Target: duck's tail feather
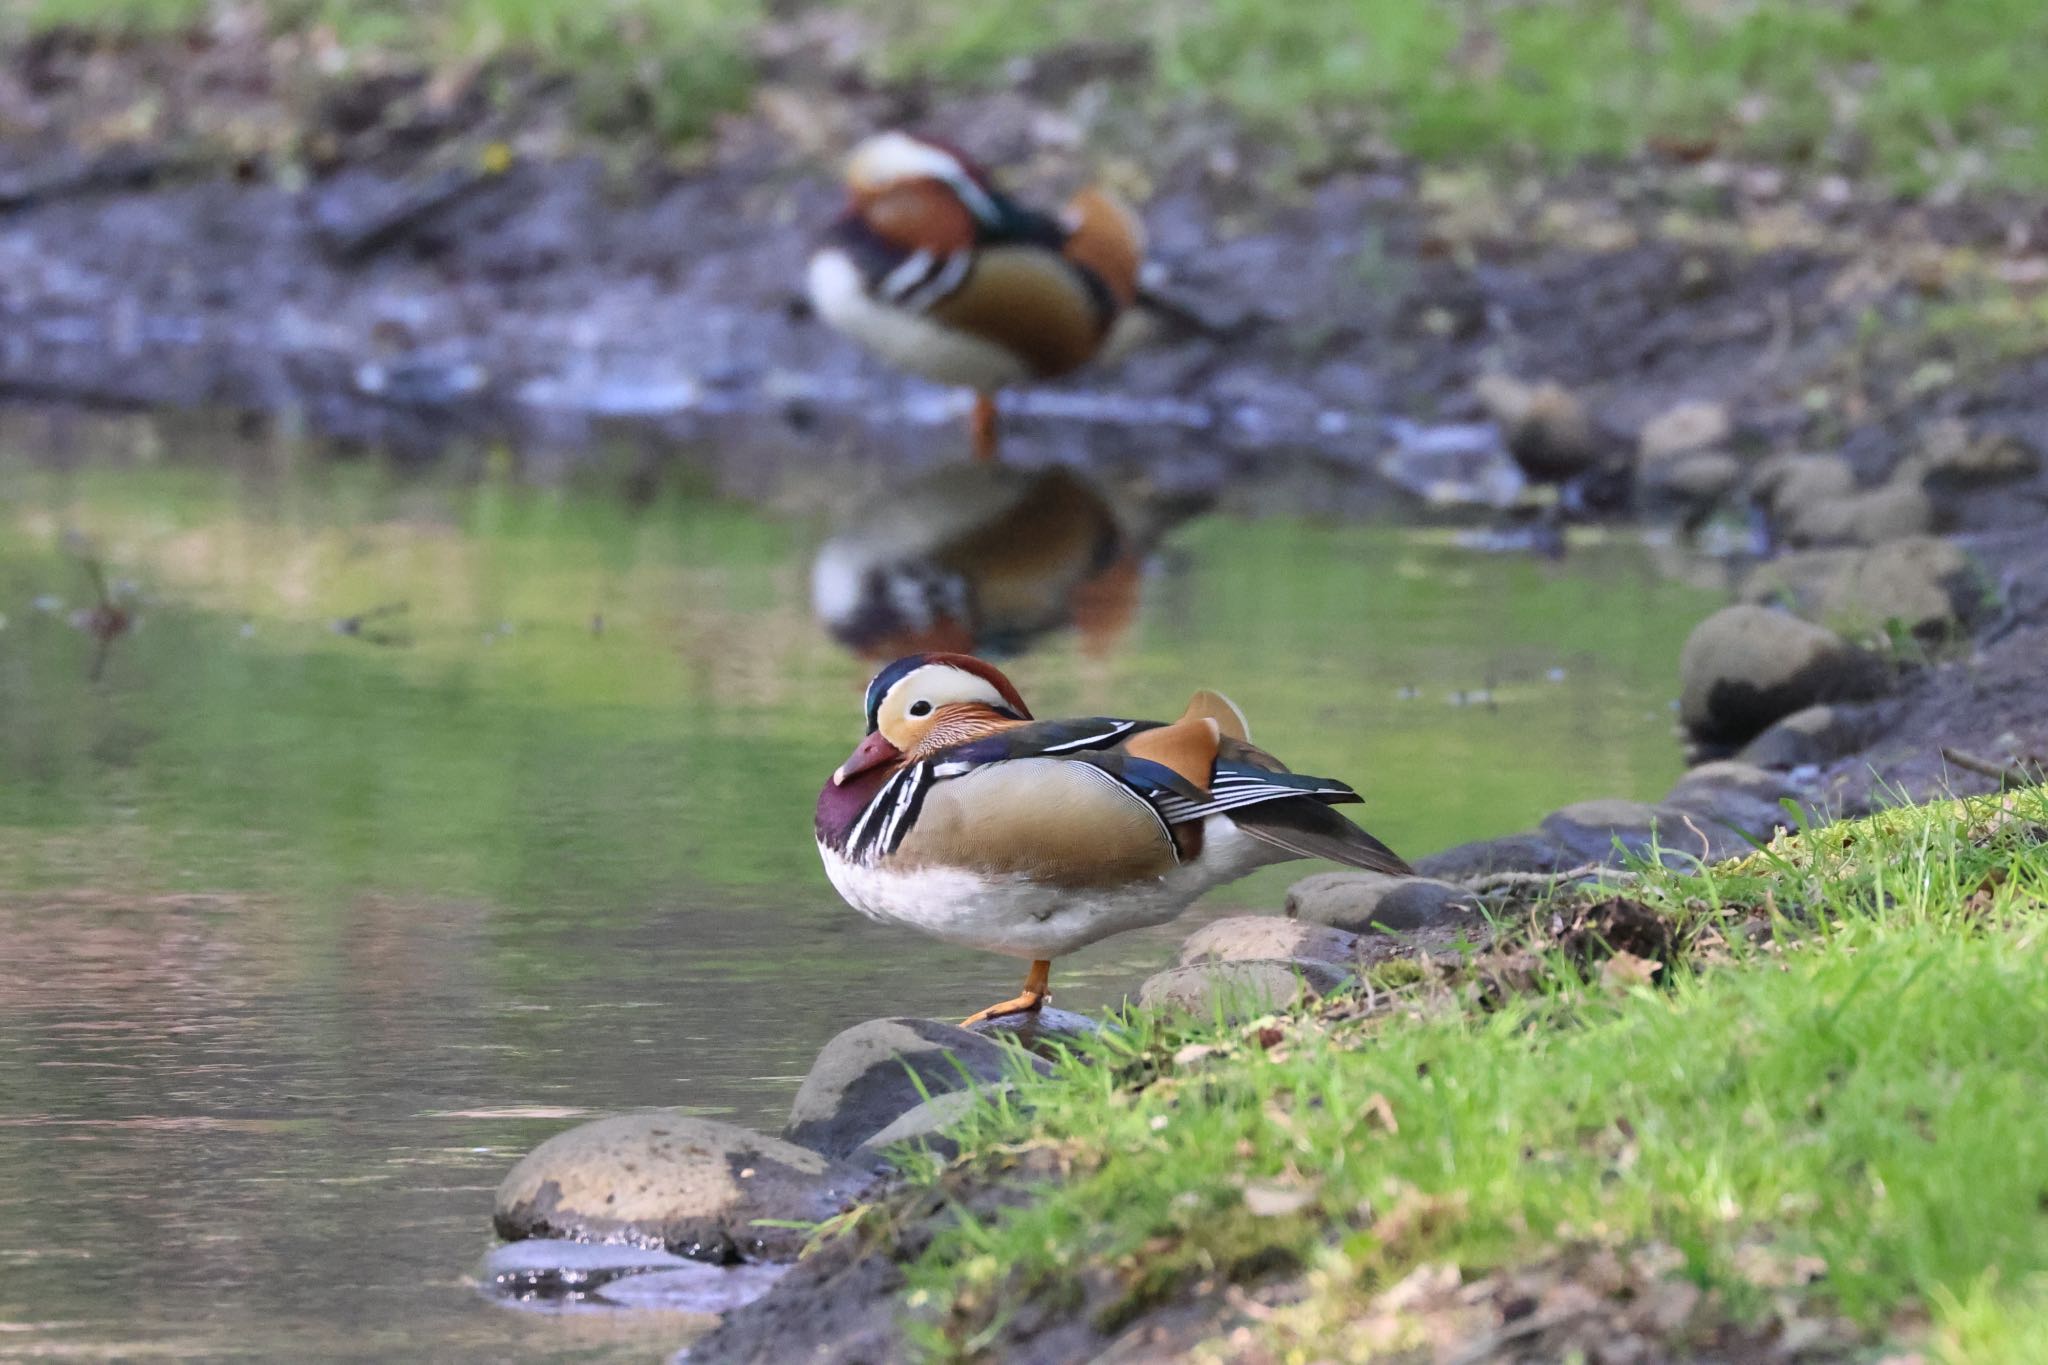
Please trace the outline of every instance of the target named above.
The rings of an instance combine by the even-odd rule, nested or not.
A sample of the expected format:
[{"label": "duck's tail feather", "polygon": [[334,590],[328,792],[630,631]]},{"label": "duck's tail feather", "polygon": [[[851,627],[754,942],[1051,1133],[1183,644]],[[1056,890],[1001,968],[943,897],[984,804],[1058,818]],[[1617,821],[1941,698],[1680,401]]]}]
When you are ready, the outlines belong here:
[{"label": "duck's tail feather", "polygon": [[1357,868],[1399,876],[1414,876],[1414,870],[1396,853],[1359,826],[1314,798],[1269,801],[1231,813],[1231,820],[1242,833],[1296,857],[1324,859]]}]

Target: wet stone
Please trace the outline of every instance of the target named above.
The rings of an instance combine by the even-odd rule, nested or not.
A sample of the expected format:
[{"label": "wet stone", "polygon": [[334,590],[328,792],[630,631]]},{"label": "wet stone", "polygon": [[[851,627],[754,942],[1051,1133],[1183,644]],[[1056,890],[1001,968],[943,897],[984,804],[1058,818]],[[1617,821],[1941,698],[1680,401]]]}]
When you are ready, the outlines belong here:
[{"label": "wet stone", "polygon": [[926,1098],[1006,1076],[1015,1052],[997,1040],[955,1025],[928,1019],[903,1017],[867,1021],[840,1032],[824,1046],[798,1091],[783,1135],[787,1140],[832,1157],[846,1156]]},{"label": "wet stone", "polygon": [[624,1244],[598,1244],[550,1238],[533,1238],[496,1247],[484,1260],[479,1277],[494,1295],[517,1300],[548,1300],[587,1293],[617,1278],[694,1264],[667,1251]]},{"label": "wet stone", "polygon": [[805,1236],[799,1229],[764,1226],[761,1219],[813,1224],[844,1210],[873,1185],[870,1174],[782,1141],[673,1110],[644,1110],[580,1125],[544,1142],[515,1166],[498,1188],[493,1225],[508,1240],[541,1237],[638,1244],[712,1262],[788,1259],[801,1250]]},{"label": "wet stone", "polygon": [[984,1086],[938,1096],[909,1110],[862,1145],[851,1159],[873,1158],[887,1166],[886,1154],[889,1148],[902,1144],[917,1144],[948,1160],[958,1154],[958,1144],[946,1135],[947,1131],[983,1102]]},{"label": "wet stone", "polygon": [[1027,1050],[1043,1055],[1049,1055],[1058,1048],[1074,1044],[1098,1032],[1102,1025],[1086,1015],[1048,1006],[1034,1012],[1001,1016],[965,1026],[967,1032],[983,1037],[1011,1041]]},{"label": "wet stone", "polygon": [[598,1299],[620,1308],[662,1312],[719,1315],[754,1301],[769,1291],[788,1270],[787,1265],[767,1264],[716,1266],[686,1262],[681,1267],[628,1275],[608,1281],[595,1293]]}]

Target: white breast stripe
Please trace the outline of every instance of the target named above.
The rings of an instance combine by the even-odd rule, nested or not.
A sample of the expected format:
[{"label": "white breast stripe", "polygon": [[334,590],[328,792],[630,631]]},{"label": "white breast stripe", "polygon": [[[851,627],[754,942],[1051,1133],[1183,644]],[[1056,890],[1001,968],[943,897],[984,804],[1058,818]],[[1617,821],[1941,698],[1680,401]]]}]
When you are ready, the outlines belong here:
[{"label": "white breast stripe", "polygon": [[1045,756],[1083,749],[1102,747],[1134,728],[1139,723],[1135,721],[1124,721],[1114,724],[1108,731],[1047,747],[1037,752]]},{"label": "white breast stripe", "polygon": [[907,829],[907,822],[914,814],[923,790],[929,779],[930,767],[921,763],[912,767],[908,773],[909,779],[898,792],[893,806],[877,839],[873,857],[879,859],[894,851]]},{"label": "white breast stripe", "polygon": [[942,264],[930,250],[918,249],[886,274],[879,283],[876,292],[893,301],[898,301],[925,282],[933,270]]},{"label": "white breast stripe", "polygon": [[899,301],[904,307],[921,312],[926,311],[952,294],[964,283],[972,267],[973,261],[971,252],[957,251],[942,258],[938,269],[923,281],[900,296]]}]

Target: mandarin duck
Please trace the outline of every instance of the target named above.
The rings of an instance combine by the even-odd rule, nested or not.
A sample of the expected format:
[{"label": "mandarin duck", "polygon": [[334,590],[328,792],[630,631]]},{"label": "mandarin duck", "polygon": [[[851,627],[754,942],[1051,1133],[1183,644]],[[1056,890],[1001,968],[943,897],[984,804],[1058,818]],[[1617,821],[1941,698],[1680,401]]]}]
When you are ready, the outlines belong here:
[{"label": "mandarin duck", "polygon": [[849,515],[822,546],[812,568],[812,603],[834,638],[866,657],[883,660],[918,651],[1013,653],[1048,632],[1071,624],[1079,629],[1085,649],[1098,654],[1114,643],[1136,613],[1143,554],[1150,538],[1130,532],[1101,489],[1064,466],[1038,470],[977,464],[945,467],[893,486]]},{"label": "mandarin duck", "polygon": [[1310,856],[1395,875],[1411,874],[1402,858],[1330,807],[1361,798],[1343,782],[1297,774],[1250,742],[1243,713],[1217,692],[1198,691],[1179,720],[1169,723],[1100,717],[1037,722],[1012,683],[994,667],[968,655],[932,653],[898,659],[875,676],[865,694],[866,737],[831,777],[816,805],[815,837],[828,877],[845,900],[871,918],[906,925],[948,942],[1025,959],[1031,964],[1021,994],[974,1014],[965,1023],[1039,1010],[1048,998],[1051,960],[1112,934],[1173,919],[1208,890],[1271,863]]},{"label": "mandarin duck", "polygon": [[973,437],[977,458],[996,458],[997,434],[994,393],[1013,384],[1068,375],[1101,352],[1117,320],[1137,300],[1144,250],[1143,227],[1132,213],[1100,190],[1083,190],[1055,217],[1018,204],[996,188],[988,173],[957,151],[937,141],[890,130],[856,146],[847,167],[848,205],[811,258],[806,279],[811,302],[822,318],[889,362],[929,379],[974,390]]}]

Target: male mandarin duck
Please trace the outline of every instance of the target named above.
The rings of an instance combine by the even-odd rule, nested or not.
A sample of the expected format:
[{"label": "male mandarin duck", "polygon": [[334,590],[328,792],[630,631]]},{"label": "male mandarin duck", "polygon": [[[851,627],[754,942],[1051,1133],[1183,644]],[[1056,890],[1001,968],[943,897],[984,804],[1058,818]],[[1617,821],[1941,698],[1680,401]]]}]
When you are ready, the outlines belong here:
[{"label": "male mandarin duck", "polygon": [[846,176],[850,202],[809,262],[807,289],[819,316],[895,365],[935,381],[974,389],[973,432],[976,456],[993,460],[997,444],[995,392],[1016,383],[1067,375],[1100,353],[1118,319],[1137,299],[1144,246],[1142,226],[1133,214],[1100,190],[1084,190],[1056,217],[1020,205],[998,190],[985,170],[943,143],[892,130],[869,138],[853,150]]},{"label": "male mandarin duck", "polygon": [[1026,959],[1032,964],[1020,995],[972,1015],[966,1022],[1038,1010],[1049,997],[1050,961],[1109,935],[1173,919],[1206,891],[1271,863],[1310,856],[1401,876],[1411,872],[1400,856],[1329,807],[1361,798],[1343,782],[1296,774],[1250,742],[1243,714],[1220,694],[1201,690],[1173,723],[1107,718],[1036,721],[1009,679],[971,655],[910,655],[883,668],[865,692],[867,735],[823,789],[816,810],[815,837],[829,878],[846,901],[871,918],[905,924],[946,941]]}]

